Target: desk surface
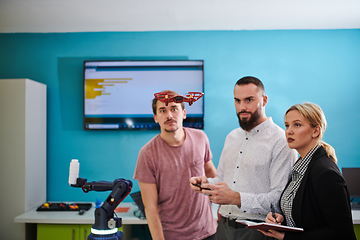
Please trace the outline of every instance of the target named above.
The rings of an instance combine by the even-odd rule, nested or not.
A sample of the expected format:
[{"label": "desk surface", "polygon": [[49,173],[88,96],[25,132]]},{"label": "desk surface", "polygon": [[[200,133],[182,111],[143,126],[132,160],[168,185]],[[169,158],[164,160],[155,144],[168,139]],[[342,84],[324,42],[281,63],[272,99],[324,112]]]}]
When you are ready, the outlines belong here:
[{"label": "desk surface", "polygon": [[[14,221],[18,223],[33,223],[56,224],[94,224],[94,213],[95,207],[92,207],[82,215],[79,215],[78,212],[45,212],[47,211],[38,212],[35,208],[25,213],[15,217]],[[116,213],[118,218],[122,218],[123,225],[132,224],[147,224],[147,220],[142,220],[134,216],[134,211],[139,209],[134,203],[130,202],[121,202],[118,207],[131,207],[126,213]],[[360,224],[360,210],[352,210],[353,224]],[[212,204],[213,215],[217,220],[217,212],[218,205]]]},{"label": "desk surface", "polygon": [[360,210],[352,210],[353,225],[354,224],[360,224]]},{"label": "desk surface", "polygon": [[[82,215],[79,215],[77,211],[76,212],[70,211],[65,212],[53,211],[36,211],[36,208],[29,211],[16,217],[15,217],[14,221],[18,223],[33,223],[56,224],[94,224],[94,214],[95,208],[93,203],[93,207],[92,207]],[[119,204],[119,207],[130,207],[130,209],[125,213],[120,212],[116,213],[117,217],[122,218],[122,222],[124,225],[129,224],[147,224],[147,220],[142,220],[134,216],[134,211],[139,209],[134,203],[128,202],[123,202]]]}]

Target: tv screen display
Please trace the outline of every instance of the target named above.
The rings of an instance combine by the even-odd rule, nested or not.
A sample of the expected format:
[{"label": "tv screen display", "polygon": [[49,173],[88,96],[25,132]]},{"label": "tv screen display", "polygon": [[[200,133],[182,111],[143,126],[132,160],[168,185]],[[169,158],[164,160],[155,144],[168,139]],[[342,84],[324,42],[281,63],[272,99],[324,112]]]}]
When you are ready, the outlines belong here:
[{"label": "tv screen display", "polygon": [[348,190],[351,198],[360,198],[360,168],[342,168],[342,173],[347,185]]},{"label": "tv screen display", "polygon": [[[91,130],[159,130],[159,125],[154,122],[151,104],[155,94],[164,90],[172,90],[177,92],[181,95],[185,95],[189,92],[204,92],[204,64],[203,60],[149,61],[84,61],[84,130]],[[204,129],[204,96],[190,106],[185,102],[185,108],[187,113],[187,117],[184,121],[184,126],[201,129]]]}]

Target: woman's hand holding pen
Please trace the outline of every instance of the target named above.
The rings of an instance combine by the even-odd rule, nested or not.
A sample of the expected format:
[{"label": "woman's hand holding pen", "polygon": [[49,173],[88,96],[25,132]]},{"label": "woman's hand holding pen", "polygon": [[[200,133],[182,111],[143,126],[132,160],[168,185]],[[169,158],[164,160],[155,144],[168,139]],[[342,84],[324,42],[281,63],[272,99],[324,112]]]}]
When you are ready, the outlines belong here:
[{"label": "woman's hand holding pen", "polygon": [[268,213],[267,218],[266,216],[265,222],[275,224],[277,224],[282,225],[280,224],[284,221],[284,217],[281,214],[273,212],[269,212],[271,213]]},{"label": "woman's hand holding pen", "polygon": [[268,214],[265,220],[266,223],[268,219],[268,223],[276,224],[280,224],[282,223],[284,219],[282,215],[275,212],[275,208],[274,207],[272,203],[271,206],[271,212],[269,213]]},{"label": "woman's hand holding pen", "polygon": [[[272,212],[269,212],[265,220],[266,223],[279,224],[279,225],[284,221],[284,217],[281,214],[275,213],[273,209],[272,208]],[[284,237],[285,233],[276,231],[274,230],[270,230],[266,232],[261,230],[257,230],[263,233],[264,235],[278,239],[282,240]]]}]

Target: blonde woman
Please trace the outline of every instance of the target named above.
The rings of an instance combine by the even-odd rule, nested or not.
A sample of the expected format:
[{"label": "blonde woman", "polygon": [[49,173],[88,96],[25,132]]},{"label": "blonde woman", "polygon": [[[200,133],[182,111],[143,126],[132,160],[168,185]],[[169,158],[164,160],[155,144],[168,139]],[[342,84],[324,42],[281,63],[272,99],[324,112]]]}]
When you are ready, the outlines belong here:
[{"label": "blonde woman", "polygon": [[280,206],[283,214],[275,213],[276,220],[271,213],[268,214],[265,221],[271,223],[303,228],[303,232],[282,232],[274,231],[268,232],[260,231],[265,235],[279,239],[304,239],[308,240],[317,239],[336,240],[341,239],[356,240],[353,226],[348,192],[346,184],[336,164],[337,160],[334,149],[328,144],[322,141],[322,138],[326,128],[326,120],[322,110],[318,105],[312,103],[296,104],[289,108],[285,115],[285,133],[288,144],[291,149],[296,149],[300,156],[293,167],[291,179],[282,194],[280,201]]}]

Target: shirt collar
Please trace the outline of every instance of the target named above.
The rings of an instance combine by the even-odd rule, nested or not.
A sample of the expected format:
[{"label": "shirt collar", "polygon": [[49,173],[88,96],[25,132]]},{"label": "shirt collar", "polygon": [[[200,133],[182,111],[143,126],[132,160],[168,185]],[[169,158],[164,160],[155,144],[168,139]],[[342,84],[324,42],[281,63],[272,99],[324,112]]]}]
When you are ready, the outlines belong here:
[{"label": "shirt collar", "polygon": [[316,145],[315,147],[308,152],[304,158],[299,157],[295,164],[294,165],[293,169],[293,173],[304,175],[315,151],[320,147],[320,145]]},{"label": "shirt collar", "polygon": [[257,133],[259,133],[265,130],[266,129],[268,129],[271,124],[272,126],[273,121],[271,117],[268,117],[265,121],[255,127],[249,132],[246,133],[250,133],[248,134],[253,135]]}]

